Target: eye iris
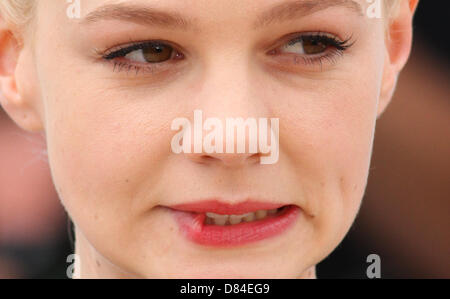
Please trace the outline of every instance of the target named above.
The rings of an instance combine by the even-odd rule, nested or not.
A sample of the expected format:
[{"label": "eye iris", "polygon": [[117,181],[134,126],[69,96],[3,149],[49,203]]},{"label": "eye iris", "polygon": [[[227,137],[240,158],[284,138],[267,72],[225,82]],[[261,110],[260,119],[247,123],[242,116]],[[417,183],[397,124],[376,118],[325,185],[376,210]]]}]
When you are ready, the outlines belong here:
[{"label": "eye iris", "polygon": [[319,40],[312,38],[304,38],[303,41],[303,47],[305,54],[313,55],[314,54],[318,54],[322,53],[327,50],[328,46]]},{"label": "eye iris", "polygon": [[161,62],[168,60],[171,58],[174,49],[169,46],[160,44],[155,44],[157,45],[152,45],[143,49],[143,55],[146,61],[150,63],[154,63]]}]

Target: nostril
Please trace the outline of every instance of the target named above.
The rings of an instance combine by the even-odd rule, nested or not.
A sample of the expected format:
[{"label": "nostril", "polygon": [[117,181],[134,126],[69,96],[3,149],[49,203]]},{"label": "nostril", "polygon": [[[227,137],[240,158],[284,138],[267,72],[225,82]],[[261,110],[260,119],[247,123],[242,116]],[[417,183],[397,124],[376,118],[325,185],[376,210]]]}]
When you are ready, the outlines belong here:
[{"label": "nostril", "polygon": [[261,160],[261,155],[258,153],[254,154],[252,154],[248,159],[250,164],[259,164]]},{"label": "nostril", "polygon": [[201,164],[210,164],[215,163],[217,159],[214,157],[210,155],[206,154],[188,154],[190,160],[191,160],[196,163]]},{"label": "nostril", "polygon": [[241,167],[255,164],[260,163],[260,154],[258,153],[254,154],[222,153],[220,154],[187,154],[189,159],[199,164],[208,164],[215,165],[219,166],[221,164],[227,167]]},{"label": "nostril", "polygon": [[205,161],[203,162],[213,162],[217,160],[217,159],[209,155],[204,155],[200,158],[203,160]]}]

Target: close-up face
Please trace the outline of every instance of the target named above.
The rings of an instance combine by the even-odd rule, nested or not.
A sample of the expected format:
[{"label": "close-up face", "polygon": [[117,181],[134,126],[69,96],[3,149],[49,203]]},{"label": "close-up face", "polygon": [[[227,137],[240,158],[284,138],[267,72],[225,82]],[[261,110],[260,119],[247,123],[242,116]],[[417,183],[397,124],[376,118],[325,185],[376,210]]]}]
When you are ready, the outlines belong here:
[{"label": "close-up face", "polygon": [[[315,266],[333,251],[345,236],[356,217],[364,194],[369,170],[376,122],[391,98],[396,78],[409,53],[410,31],[393,37],[398,44],[390,44],[388,18],[369,16],[367,1],[207,0],[127,1],[81,0],[79,17],[67,1],[37,1],[31,26],[24,35],[23,48],[17,56],[16,89],[29,105],[30,114],[16,113],[16,123],[45,133],[52,178],[61,201],[75,226],[76,252],[81,258],[76,272],[82,277],[245,278],[281,278],[314,277]],[[278,153],[272,163],[260,163],[269,154],[259,147],[252,152],[248,141],[245,152],[211,151],[173,151],[174,137],[184,135],[177,141],[184,145],[192,137],[173,122],[179,118],[191,121],[194,134],[194,112],[200,110],[203,123],[210,117],[224,124],[216,133],[234,148],[239,138],[230,138],[225,129],[226,119],[233,118],[278,120],[268,123],[269,140]],[[415,1],[401,1],[397,26],[409,27]],[[204,125],[199,130],[204,139],[212,129]]]}]

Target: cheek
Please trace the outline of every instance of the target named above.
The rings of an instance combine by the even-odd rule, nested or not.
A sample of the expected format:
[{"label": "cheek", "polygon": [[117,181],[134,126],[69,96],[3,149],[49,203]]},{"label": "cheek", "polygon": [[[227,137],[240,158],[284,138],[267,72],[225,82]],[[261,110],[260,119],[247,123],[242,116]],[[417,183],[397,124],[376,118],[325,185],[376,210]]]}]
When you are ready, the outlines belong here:
[{"label": "cheek", "polygon": [[278,106],[278,115],[285,115],[280,121],[280,135],[281,151],[280,156],[285,155],[295,176],[293,184],[300,182],[303,195],[307,197],[305,201],[311,203],[310,208],[315,217],[315,226],[324,242],[329,242],[330,238],[336,238],[335,244],[347,232],[355,217],[360,205],[366,184],[370,161],[376,118],[376,110],[379,91],[379,80],[376,75],[372,74],[368,76],[346,77],[333,81],[328,81],[320,87],[296,89],[287,93],[280,90],[278,94],[285,94],[284,104]]},{"label": "cheek", "polygon": [[[170,152],[171,131],[169,125],[173,115],[168,109],[163,117],[160,107],[150,104],[148,100],[140,99],[116,91],[113,93],[98,87],[90,89],[87,83],[83,89],[72,85],[69,90],[59,90],[53,89],[48,97],[48,118],[53,121],[47,125],[47,137],[49,157],[55,184],[65,206],[78,225],[88,228],[96,222],[99,231],[103,229],[110,231],[120,231],[132,227],[131,223],[156,202],[152,192],[153,186],[159,179],[160,169],[164,168],[166,159]],[[136,196],[144,186],[147,191],[143,196]]]},{"label": "cheek", "polygon": [[[62,202],[77,227],[102,255],[111,260],[122,261],[129,255],[123,255],[114,248],[128,248],[133,251],[136,241],[147,235],[155,236],[158,225],[147,222],[143,226],[141,221],[151,208],[157,204],[158,198],[155,186],[159,181],[161,172],[166,166],[166,159],[170,153],[170,141],[173,133],[167,125],[174,116],[172,112],[165,109],[166,114],[162,119],[161,107],[149,104],[148,100],[127,97],[117,92],[110,94],[104,90],[100,91],[87,88],[82,89],[74,87],[69,90],[52,90],[47,99],[49,104],[48,119],[52,120],[47,127],[48,154],[54,181]],[[144,234],[140,230],[144,228],[151,228]]]}]

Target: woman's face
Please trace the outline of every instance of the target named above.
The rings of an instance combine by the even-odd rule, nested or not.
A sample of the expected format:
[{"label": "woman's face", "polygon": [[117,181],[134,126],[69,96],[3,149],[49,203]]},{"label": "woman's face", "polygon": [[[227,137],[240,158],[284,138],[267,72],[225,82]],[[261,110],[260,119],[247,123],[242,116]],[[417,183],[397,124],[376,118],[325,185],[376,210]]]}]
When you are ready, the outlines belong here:
[{"label": "woman's face", "polygon": [[[35,28],[32,63],[27,65],[34,78],[30,83],[38,101],[47,139],[50,165],[57,190],[76,227],[77,251],[81,258],[81,274],[159,277],[297,277],[311,274],[315,265],[328,255],[340,242],[350,227],[359,209],[367,179],[376,119],[382,109],[379,104],[386,53],[384,19],[368,18],[366,1],[307,1],[295,2],[283,0],[177,1],[122,1],[90,0],[81,2],[81,18],[69,18],[66,1],[40,1],[37,10],[38,24]],[[279,159],[273,164],[260,164],[261,153],[222,154],[218,153],[174,153],[171,147],[172,139],[177,132],[171,129],[172,121],[181,117],[194,121],[194,110],[201,110],[204,118],[279,118]],[[262,220],[222,226],[204,218],[204,213],[237,214],[277,208],[289,206]]]}]

